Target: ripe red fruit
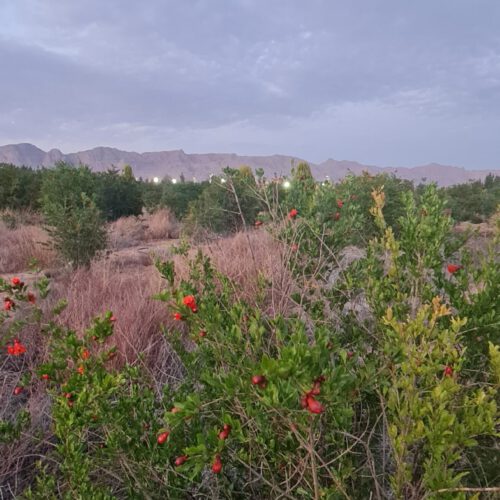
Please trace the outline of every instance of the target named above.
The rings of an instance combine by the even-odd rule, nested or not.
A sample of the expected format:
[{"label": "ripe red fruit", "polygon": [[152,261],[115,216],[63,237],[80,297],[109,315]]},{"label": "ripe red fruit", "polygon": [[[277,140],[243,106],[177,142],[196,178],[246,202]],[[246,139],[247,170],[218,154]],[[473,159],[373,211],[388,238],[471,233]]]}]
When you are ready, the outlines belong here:
[{"label": "ripe red fruit", "polygon": [[311,396],[307,398],[307,403],[308,411],[311,413],[315,414],[319,414],[323,412],[324,410],[324,406],[318,401],[312,397]]},{"label": "ripe red fruit", "polygon": [[229,435],[231,430],[231,426],[228,424],[224,424],[223,429],[218,435],[219,439],[222,440],[226,440]]},{"label": "ripe red fruit", "polygon": [[41,379],[46,381],[50,379],[50,376],[47,374],[42,374],[41,377]]},{"label": "ripe red fruit", "polygon": [[298,244],[293,244],[291,245],[291,249],[293,252],[297,252],[299,248]]},{"label": "ripe red fruit", "polygon": [[109,321],[113,323],[117,321],[117,318],[113,315],[112,315],[109,320]]},{"label": "ripe red fruit", "polygon": [[158,435],[157,439],[157,443],[161,445],[165,443],[169,435],[169,432],[167,431],[164,432]]},{"label": "ripe red fruit", "polygon": [[32,292],[28,292],[27,297],[28,301],[33,304],[36,302],[36,298],[34,294]]},{"label": "ripe red fruit", "polygon": [[199,337],[202,338],[206,336],[206,331],[202,330],[199,333]]},{"label": "ripe red fruit", "polygon": [[261,388],[265,388],[266,384],[267,384],[265,376],[261,375],[253,375],[251,381],[252,385],[257,385]]},{"label": "ripe red fruit", "polygon": [[179,408],[174,406],[171,410],[171,413],[175,413],[174,414],[179,412],[182,410]]},{"label": "ripe red fruit", "polygon": [[294,219],[298,214],[298,210],[294,208],[292,209],[291,209],[288,215],[289,220],[290,219]]},{"label": "ripe red fruit", "polygon": [[195,298],[193,295],[188,295],[183,298],[183,304],[185,305],[193,311],[191,312],[197,312],[197,308]]},{"label": "ripe red fruit", "polygon": [[212,471],[213,473],[218,474],[222,471],[222,463],[219,455],[216,455],[212,466]]},{"label": "ripe red fruit", "polygon": [[305,395],[300,398],[300,404],[303,409],[306,409],[308,406],[308,397],[309,396]]},{"label": "ripe red fruit", "polygon": [[444,370],[444,376],[449,377],[451,377],[453,374],[453,369],[452,367],[447,365]]},{"label": "ripe red fruit", "polygon": [[66,399],[70,399],[72,398],[72,394],[70,393],[65,393],[64,396]]},{"label": "ripe red fruit", "polygon": [[13,277],[11,280],[12,285],[16,287],[21,285],[22,282],[21,281],[19,277]]},{"label": "ripe red fruit", "polygon": [[90,357],[90,353],[88,349],[85,349],[83,350],[81,355],[82,359],[86,360],[87,359]]},{"label": "ripe red fruit", "polygon": [[7,348],[8,354],[15,356],[19,356],[25,353],[26,351],[26,347],[17,339],[15,339],[13,345],[8,345]]},{"label": "ripe red fruit", "polygon": [[449,264],[447,265],[447,269],[450,274],[454,274],[455,273],[459,270],[463,268],[462,267],[461,265]]},{"label": "ripe red fruit", "polygon": [[16,386],[13,392],[13,394],[17,396],[18,395],[22,393],[24,389],[24,387],[22,386]]},{"label": "ripe red fruit", "polygon": [[81,375],[83,375],[85,370],[83,366],[84,365],[80,365],[77,369],[76,371]]},{"label": "ripe red fruit", "polygon": [[218,438],[221,440],[226,440],[229,434],[225,429],[218,434]]},{"label": "ripe red fruit", "polygon": [[337,205],[340,210],[343,206],[344,202],[341,200],[337,200]]},{"label": "ripe red fruit", "polygon": [[14,308],[15,306],[15,304],[10,298],[6,297],[4,299],[4,310],[8,311]]},{"label": "ripe red fruit", "polygon": [[182,315],[180,313],[176,312],[173,316],[174,320],[179,321],[183,319]]},{"label": "ripe red fruit", "polygon": [[337,221],[340,219],[340,212],[336,212],[334,215],[334,220]]},{"label": "ripe red fruit", "polygon": [[256,220],[255,222],[255,226],[257,227],[262,225],[264,223],[260,220]]},{"label": "ripe red fruit", "polygon": [[187,455],[184,455],[177,457],[175,461],[175,467],[183,465],[188,459],[188,457]]}]

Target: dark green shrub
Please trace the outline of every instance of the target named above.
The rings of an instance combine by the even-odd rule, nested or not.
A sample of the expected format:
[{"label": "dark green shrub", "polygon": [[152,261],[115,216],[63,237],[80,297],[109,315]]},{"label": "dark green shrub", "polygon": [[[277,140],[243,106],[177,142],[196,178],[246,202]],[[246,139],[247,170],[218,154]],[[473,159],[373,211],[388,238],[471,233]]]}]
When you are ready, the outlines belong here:
[{"label": "dark green shrub", "polygon": [[59,164],[56,168],[47,171],[44,177],[42,187],[42,207],[54,246],[66,260],[75,267],[82,265],[88,265],[95,255],[106,247],[106,231],[102,215],[95,202],[96,179],[88,167],[74,167],[63,164]]}]

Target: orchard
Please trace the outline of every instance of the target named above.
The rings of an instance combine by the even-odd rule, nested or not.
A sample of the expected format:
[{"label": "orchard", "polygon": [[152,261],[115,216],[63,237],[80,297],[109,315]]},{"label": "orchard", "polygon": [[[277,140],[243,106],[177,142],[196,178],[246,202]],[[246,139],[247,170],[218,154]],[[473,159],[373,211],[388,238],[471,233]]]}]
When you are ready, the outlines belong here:
[{"label": "orchard", "polygon": [[[41,306],[50,296],[50,281],[42,275],[29,286],[16,276],[0,282],[3,308],[0,318],[0,362],[9,367],[15,381],[9,391],[9,412],[0,423],[0,451],[4,457],[25,440],[39,451],[32,461],[32,470],[18,495],[27,498],[291,498],[418,499],[497,498],[500,493],[499,395],[500,381],[500,219],[496,218],[496,233],[479,254],[471,254],[465,238],[454,231],[453,222],[435,185],[419,193],[407,191],[394,201],[380,185],[371,191],[369,207],[363,197],[365,180],[348,179],[336,185],[317,185],[305,167],[296,170],[288,193],[269,201],[269,186],[252,186],[266,203],[261,216],[246,227],[247,232],[267,231],[274,239],[293,284],[280,312],[269,306],[277,293],[263,275],[253,301],[239,298],[237,283],[219,270],[202,249],[183,243],[172,250],[170,259],[161,259],[155,264],[164,281],[164,289],[153,298],[163,303],[171,320],[162,332],[182,367],[182,375],[175,380],[156,379],[137,362],[115,363],[114,331],[121,318],[108,311],[96,317],[84,332],[68,329],[58,319],[67,304],[62,300],[48,311]],[[30,411],[30,397],[36,390],[43,392],[49,400],[43,425]],[[35,369],[27,369],[26,357],[37,359]],[[0,477],[1,488],[9,479]]]}]

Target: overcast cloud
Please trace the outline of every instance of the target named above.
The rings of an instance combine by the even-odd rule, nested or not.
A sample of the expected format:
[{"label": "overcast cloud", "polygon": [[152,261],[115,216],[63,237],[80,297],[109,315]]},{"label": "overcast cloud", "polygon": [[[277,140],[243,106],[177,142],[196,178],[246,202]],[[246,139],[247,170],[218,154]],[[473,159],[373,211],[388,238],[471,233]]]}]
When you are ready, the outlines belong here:
[{"label": "overcast cloud", "polygon": [[0,0],[0,144],[29,141],[45,149],[56,147],[68,152],[104,145],[130,150],[147,151],[182,148],[187,152],[234,152],[244,154],[292,154],[317,162],[330,158],[350,159],[372,164],[411,166],[433,161],[475,168],[500,168],[500,1],[496,0],[142,0]]}]

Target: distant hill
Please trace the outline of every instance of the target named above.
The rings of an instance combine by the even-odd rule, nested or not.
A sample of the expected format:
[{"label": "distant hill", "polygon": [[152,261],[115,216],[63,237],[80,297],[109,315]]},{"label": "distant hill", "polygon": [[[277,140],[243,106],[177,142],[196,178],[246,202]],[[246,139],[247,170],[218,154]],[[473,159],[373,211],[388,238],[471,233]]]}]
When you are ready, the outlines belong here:
[{"label": "distant hill", "polygon": [[[64,154],[56,148],[46,152],[29,143],[0,146],[0,162],[34,167],[51,166],[60,161],[76,164],[85,164],[96,170],[105,170],[114,165],[119,168],[126,164],[131,164],[136,176],[146,178],[170,176],[178,178],[182,172],[186,179],[206,179],[212,173],[219,173],[225,166],[236,167],[246,164],[254,169],[259,167],[263,168],[268,176],[275,174],[280,175],[290,174],[291,165],[306,160],[284,155],[260,156],[244,156],[222,153],[188,154],[181,150],[139,153],[124,151],[108,147],[99,147],[75,153]],[[434,181],[443,186],[466,182],[470,180],[483,179],[490,172],[500,175],[500,170],[467,170],[463,168],[433,163],[415,167],[381,167],[350,161],[329,159],[319,164],[310,163],[313,173],[318,180],[328,176],[333,180],[338,180],[350,173],[359,174],[365,171],[375,174],[381,172],[393,173],[399,177],[413,181],[417,183]]]}]

